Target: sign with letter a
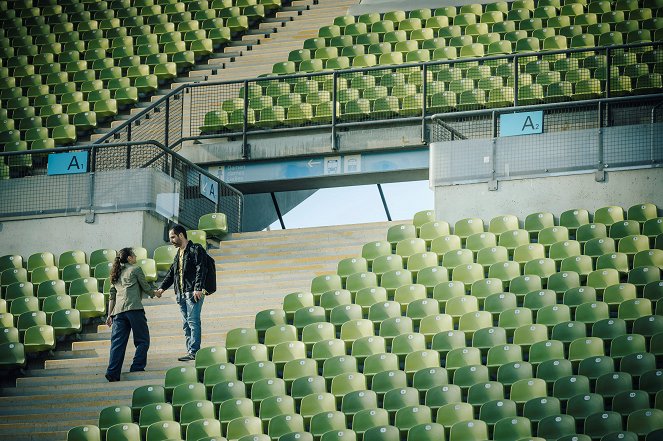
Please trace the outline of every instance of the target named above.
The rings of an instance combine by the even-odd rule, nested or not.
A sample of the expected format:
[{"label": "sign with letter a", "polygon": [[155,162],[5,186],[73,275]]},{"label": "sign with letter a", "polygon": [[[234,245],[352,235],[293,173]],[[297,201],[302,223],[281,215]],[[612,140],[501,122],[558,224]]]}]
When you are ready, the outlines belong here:
[{"label": "sign with letter a", "polygon": [[218,183],[204,175],[200,174],[200,193],[211,201],[217,204],[218,198]]},{"label": "sign with letter a", "polygon": [[534,112],[528,112],[504,114],[500,115],[500,136],[503,137],[536,134],[543,133],[543,111],[536,111]]},{"label": "sign with letter a", "polygon": [[65,153],[49,154],[48,158],[47,171],[47,175],[79,174],[88,172],[88,151],[82,151],[80,152],[69,152]]}]

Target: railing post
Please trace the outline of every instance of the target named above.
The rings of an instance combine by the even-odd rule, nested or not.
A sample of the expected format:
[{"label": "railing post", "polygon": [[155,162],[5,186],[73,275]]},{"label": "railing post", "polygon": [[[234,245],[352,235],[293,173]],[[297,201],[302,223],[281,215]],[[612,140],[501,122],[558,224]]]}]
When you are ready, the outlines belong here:
[{"label": "railing post", "polygon": [[595,182],[605,182],[605,172],[603,137],[603,106],[601,100],[598,103],[598,137],[597,141],[598,145],[597,152],[598,159],[597,164],[597,170],[595,174]]},{"label": "railing post", "polygon": [[170,120],[170,97],[166,99],[165,108],[165,128],[164,145],[169,148],[170,148],[169,142]]},{"label": "railing post", "polygon": [[275,210],[282,229],[284,230],[286,229],[281,211],[277,200],[274,192],[270,193]]},{"label": "railing post", "polygon": [[518,107],[518,103],[519,81],[519,58],[518,56],[514,56],[514,62],[513,60],[514,68],[514,107]]},{"label": "railing post", "polygon": [[338,76],[336,71],[332,72],[333,78],[332,103],[332,126],[331,135],[332,139],[331,140],[332,150],[334,151],[338,150],[336,139],[336,134],[337,112],[337,80]]},{"label": "railing post", "polygon": [[93,216],[92,214],[94,203],[95,172],[94,169],[95,169],[94,164],[96,152],[96,148],[94,146],[88,150],[87,168],[88,172],[88,214],[86,217],[86,223],[90,223],[93,221],[93,217],[87,217],[89,216]]},{"label": "railing post", "polygon": [[379,193],[388,221],[392,221],[392,220],[388,206],[381,184],[377,184],[378,189]]},{"label": "railing post", "polygon": [[422,93],[423,97],[422,104],[422,110],[421,133],[421,142],[423,145],[426,141],[426,123],[427,101],[427,84],[428,80],[427,73],[428,72],[427,68],[427,64],[424,64],[422,70],[423,79],[422,84]]},{"label": "railing post", "polygon": [[242,159],[248,159],[250,155],[249,150],[247,139],[248,114],[249,108],[248,82],[246,79],[243,83],[244,91],[243,96],[244,104],[243,121],[242,144]]},{"label": "railing post", "polygon": [[611,64],[612,66],[611,59],[611,50],[608,46],[608,48],[606,48],[606,86],[605,84],[606,89],[605,94],[606,98],[610,98],[611,94]]}]

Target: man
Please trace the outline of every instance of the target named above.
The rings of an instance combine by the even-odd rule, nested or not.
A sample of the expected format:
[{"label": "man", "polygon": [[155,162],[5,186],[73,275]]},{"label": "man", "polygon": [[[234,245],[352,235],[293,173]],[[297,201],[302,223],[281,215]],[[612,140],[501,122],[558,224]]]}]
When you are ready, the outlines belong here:
[{"label": "man", "polygon": [[177,359],[181,361],[188,361],[195,360],[195,354],[200,349],[201,341],[201,321],[200,317],[205,295],[203,287],[207,269],[205,265],[205,251],[203,247],[188,240],[186,230],[180,225],[174,225],[169,231],[169,240],[178,250],[173,263],[170,267],[168,273],[157,291],[160,294],[174,284],[176,300],[180,308],[183,319],[183,328],[186,340],[187,354]]}]

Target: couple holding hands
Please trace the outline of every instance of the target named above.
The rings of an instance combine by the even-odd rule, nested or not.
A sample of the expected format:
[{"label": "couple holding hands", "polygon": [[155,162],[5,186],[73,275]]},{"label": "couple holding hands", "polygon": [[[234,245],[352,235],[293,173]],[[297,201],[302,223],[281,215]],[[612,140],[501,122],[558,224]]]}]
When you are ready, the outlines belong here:
[{"label": "couple holding hands", "polygon": [[136,257],[132,248],[124,248],[119,251],[113,263],[110,276],[111,285],[106,325],[112,328],[109,364],[105,376],[109,382],[119,381],[130,332],[133,332],[134,344],[136,348],[130,372],[144,371],[147,361],[147,354],[150,343],[149,329],[142,301],[143,295],[160,298],[165,290],[174,285],[176,297],[183,319],[183,327],[186,340],[187,354],[177,360],[184,361],[194,360],[201,343],[201,324],[200,315],[205,296],[201,285],[205,277],[204,248],[194,244],[187,239],[186,231],[181,225],[174,225],[169,232],[169,240],[178,250],[174,261],[159,288],[154,290],[147,281],[141,267],[136,265]]}]

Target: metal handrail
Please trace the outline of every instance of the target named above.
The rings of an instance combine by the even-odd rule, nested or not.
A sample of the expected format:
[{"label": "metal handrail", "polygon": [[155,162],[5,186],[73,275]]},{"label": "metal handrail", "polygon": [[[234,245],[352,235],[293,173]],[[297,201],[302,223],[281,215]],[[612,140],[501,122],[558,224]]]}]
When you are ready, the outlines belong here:
[{"label": "metal handrail", "polygon": [[[243,130],[230,133],[224,133],[223,136],[243,136],[243,155],[247,160],[248,154],[247,133],[267,133],[290,132],[302,130],[332,128],[332,149],[336,148],[335,134],[337,128],[379,123],[381,120],[375,120],[356,122],[338,122],[336,115],[336,105],[332,104],[332,123],[297,127],[251,130],[247,130],[248,94],[246,86],[250,83],[261,82],[273,80],[288,80],[332,75],[335,82],[339,75],[390,69],[422,68],[424,72],[432,66],[451,65],[461,63],[484,62],[498,60],[509,60],[517,62],[520,58],[538,57],[550,55],[595,52],[610,52],[621,49],[630,49],[653,46],[661,46],[663,42],[643,42],[629,44],[609,46],[598,46],[587,48],[577,48],[546,51],[514,53],[471,58],[458,58],[450,60],[438,60],[426,62],[385,65],[308,73],[300,73],[284,75],[269,75],[242,80],[220,81],[196,81],[182,85],[160,98],[155,102],[98,139],[95,144],[103,143],[111,137],[130,127],[135,122],[146,116],[152,111],[164,105],[168,106],[170,98],[180,95],[194,88],[224,85],[244,85],[244,113]],[[168,140],[167,147],[173,148],[188,140],[215,138],[219,135],[199,135],[195,136],[181,137],[176,140]],[[422,117],[396,118],[400,121],[422,121],[422,126],[431,118],[422,111]],[[514,82],[514,106],[518,106],[518,82]],[[609,82],[608,78],[606,88],[606,98],[610,97]],[[336,87],[334,87],[333,95],[334,104],[336,99]],[[423,81],[425,85],[429,81],[424,74]],[[610,69],[606,70],[607,77],[611,75]],[[452,112],[458,114],[463,112]],[[395,117],[388,120],[393,121]]]}]

